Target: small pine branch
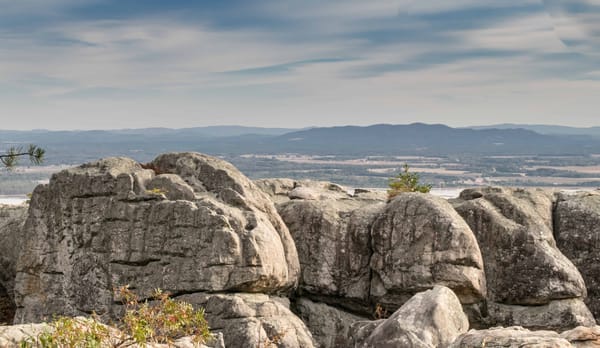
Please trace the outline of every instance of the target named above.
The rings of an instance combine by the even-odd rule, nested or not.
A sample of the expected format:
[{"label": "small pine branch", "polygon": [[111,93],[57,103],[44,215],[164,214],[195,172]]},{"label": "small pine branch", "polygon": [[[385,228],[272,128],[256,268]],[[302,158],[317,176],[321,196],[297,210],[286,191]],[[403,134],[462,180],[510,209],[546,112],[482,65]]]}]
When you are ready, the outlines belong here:
[{"label": "small pine branch", "polygon": [[30,163],[37,165],[41,164],[43,162],[45,154],[45,150],[42,148],[32,144],[26,149],[22,147],[12,147],[7,150],[5,154],[0,154],[0,161],[5,167],[10,169],[16,166],[20,157],[28,157]]}]

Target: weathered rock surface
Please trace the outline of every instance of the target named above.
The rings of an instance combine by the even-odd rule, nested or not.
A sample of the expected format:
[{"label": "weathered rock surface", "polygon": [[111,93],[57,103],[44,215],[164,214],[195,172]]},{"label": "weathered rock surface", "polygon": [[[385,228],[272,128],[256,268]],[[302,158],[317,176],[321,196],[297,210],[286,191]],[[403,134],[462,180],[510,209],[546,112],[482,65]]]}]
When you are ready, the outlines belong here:
[{"label": "weathered rock surface", "polygon": [[579,326],[592,326],[596,324],[593,315],[581,299],[574,299],[556,300],[544,305],[534,306],[528,306],[508,305],[491,302],[488,302],[489,326],[521,326],[536,330],[550,330],[561,331]]},{"label": "weathered rock surface", "polygon": [[300,318],[305,322],[319,348],[344,348],[351,347],[351,333],[350,329],[351,325],[357,322],[369,320],[366,318],[354,315],[322,303],[317,303],[305,298],[299,298],[295,304],[295,310]]},{"label": "weathered rock surface", "polygon": [[[353,326],[353,331],[357,335],[353,336],[355,348],[389,348],[396,347],[417,348],[447,347],[460,335],[468,330],[468,319],[462,310],[461,303],[452,290],[442,286],[436,286],[432,289],[415,295],[388,319],[375,322],[371,324],[357,323]],[[366,336],[365,331],[370,334]]]},{"label": "weathered rock surface", "polygon": [[263,294],[249,294],[245,293],[231,294],[207,294],[198,293],[180,296],[180,300],[205,308],[205,316],[209,324],[211,331],[223,333],[225,347],[244,347],[250,348],[269,347],[273,344],[280,348],[311,348],[315,346],[311,333],[302,321],[289,310],[289,301],[284,298],[270,297]]},{"label": "weathered rock surface", "polygon": [[278,205],[278,209],[281,216],[287,225],[295,241],[301,265],[300,293],[306,293],[318,296],[330,296],[332,300],[339,300],[343,305],[350,306],[353,302],[367,304],[369,300],[370,279],[371,275],[369,265],[371,256],[370,241],[371,224],[375,217],[383,207],[383,203],[367,206],[361,202],[353,200],[338,201],[334,200],[313,201],[301,200],[294,200]]},{"label": "weathered rock surface", "polygon": [[432,288],[436,285],[443,285],[453,289],[464,304],[479,302],[485,295],[486,289],[482,258],[476,239],[469,227],[446,200],[431,195],[416,193],[405,193],[392,200],[376,218],[372,227],[372,241],[373,255],[370,262],[373,273],[371,287],[371,297],[377,302],[393,310],[401,305],[413,295],[421,291]]},{"label": "weathered rock surface", "polygon": [[560,337],[565,339],[569,341],[574,347],[581,348],[597,348],[600,344],[600,326],[589,327],[581,326],[568,331],[566,331],[560,334]]},{"label": "weathered rock surface", "polygon": [[571,196],[562,195],[557,204],[555,210],[554,233],[558,247],[575,265],[585,280],[588,296],[585,302],[596,318],[600,320],[600,196],[597,191],[593,193],[583,193]]},{"label": "weathered rock surface", "polygon": [[542,305],[554,300],[585,297],[586,293],[584,282],[576,267],[559,251],[553,237],[552,226],[553,192],[534,189],[482,188],[464,190],[454,204],[456,209],[469,225],[475,234],[484,260],[488,291],[488,299],[494,302],[519,305]]},{"label": "weathered rock surface", "polygon": [[495,328],[484,330],[471,330],[467,333],[462,335],[451,344],[449,348],[473,348],[492,347],[515,348],[567,348],[574,347],[565,339],[560,337],[559,334],[553,331],[532,331],[519,327],[508,327],[506,328]]},{"label": "weathered rock surface", "polygon": [[13,205],[0,205],[0,323],[12,323],[16,308],[14,301],[14,282],[16,274],[16,263],[21,246],[21,238],[22,234],[21,230],[26,218],[28,206],[24,205],[15,206]]},{"label": "weathered rock surface", "polygon": [[[149,165],[153,170],[143,168],[133,160],[122,158],[111,158],[69,169],[54,175],[48,185],[38,186],[33,194],[29,216],[23,229],[23,251],[18,259],[15,289],[15,301],[18,307],[15,322],[36,322],[55,314],[78,315],[95,311],[102,315],[111,315],[114,305],[113,288],[128,284],[144,297],[158,287],[175,294],[205,291],[234,291],[282,293],[296,286],[299,273],[299,264],[293,240],[269,198],[230,164],[219,159],[195,153],[163,154]],[[177,192],[176,200],[171,200],[163,194],[149,193],[146,187],[150,182],[155,189]],[[154,174],[176,174],[184,183],[172,176],[167,177],[164,187]],[[188,187],[193,189],[194,201],[182,200]]]},{"label": "weathered rock surface", "polygon": [[292,199],[319,200],[334,200],[347,199],[351,198],[346,189],[339,185],[330,182],[307,180],[297,180],[282,178],[275,179],[260,179],[253,182],[262,190],[277,204],[286,202]]}]

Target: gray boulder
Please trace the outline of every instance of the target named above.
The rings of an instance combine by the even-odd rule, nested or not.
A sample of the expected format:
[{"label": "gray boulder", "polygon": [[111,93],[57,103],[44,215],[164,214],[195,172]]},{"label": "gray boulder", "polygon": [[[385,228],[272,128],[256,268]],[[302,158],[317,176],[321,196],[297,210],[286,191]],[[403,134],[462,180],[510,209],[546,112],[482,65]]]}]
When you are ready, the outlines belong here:
[{"label": "gray boulder", "polygon": [[301,265],[300,292],[323,298],[325,295],[330,299],[348,307],[368,304],[371,273],[369,267],[371,254],[370,247],[370,234],[372,221],[382,208],[383,203],[366,207],[362,202],[354,200],[330,200],[318,201],[294,200],[278,205],[278,211],[288,227],[296,245]]},{"label": "gray boulder", "polygon": [[393,311],[415,294],[438,285],[445,285],[453,290],[464,304],[479,302],[485,295],[486,289],[482,258],[476,239],[469,227],[446,200],[431,195],[418,193],[402,193],[392,200],[376,218],[372,226],[372,244],[373,252],[370,264],[373,272],[371,284],[371,296],[374,301]]},{"label": "gray boulder", "polygon": [[[468,330],[469,325],[467,317],[462,310],[461,303],[452,290],[442,286],[436,286],[432,289],[415,295],[388,319],[375,322],[371,324],[358,323],[353,326],[357,334],[354,338],[354,348],[393,348],[397,347],[418,348],[448,347],[457,337]],[[367,337],[364,332],[371,332]]]},{"label": "gray boulder", "polygon": [[558,247],[575,265],[582,275],[586,285],[588,297],[585,301],[596,318],[600,318],[600,194],[596,193],[583,193],[572,196],[562,195],[557,204],[555,211],[555,228],[554,232]]},{"label": "gray boulder", "polygon": [[576,267],[559,251],[553,237],[552,226],[553,192],[534,189],[483,188],[464,190],[454,204],[456,209],[469,225],[475,234],[483,256],[488,290],[488,300],[499,303],[519,305],[542,305],[554,300],[585,297],[586,293],[584,282]]},{"label": "gray boulder", "polygon": [[491,322],[488,324],[491,326],[520,326],[535,330],[550,330],[561,331],[573,328],[579,326],[594,326],[596,323],[592,314],[584,303],[582,299],[573,299],[555,300],[543,305],[533,306],[505,305],[493,302],[488,302],[487,308]]},{"label": "gray boulder", "polygon": [[0,205],[0,324],[5,323],[12,323],[16,308],[14,301],[14,283],[16,275],[16,265],[19,251],[21,250],[22,236],[21,230],[25,221],[28,208],[26,205]]},{"label": "gray boulder", "polygon": [[473,348],[492,347],[515,348],[521,348],[525,347],[532,348],[569,348],[573,347],[568,340],[560,337],[559,334],[553,331],[532,331],[519,327],[509,327],[505,328],[500,327],[484,330],[471,330],[457,338],[449,348]]},{"label": "gray boulder", "polygon": [[212,332],[222,333],[226,347],[262,348],[275,346],[281,348],[311,348],[315,346],[311,333],[303,322],[289,310],[289,301],[285,298],[273,297],[263,294],[250,294],[246,293],[228,294],[206,294],[197,293],[179,296],[179,299],[205,309],[205,316]]},{"label": "gray boulder", "polygon": [[361,317],[336,308],[323,303],[317,303],[305,298],[300,298],[295,303],[295,310],[299,317],[305,322],[319,348],[346,348],[351,346],[351,326],[355,323],[368,320],[367,318]]},{"label": "gray boulder", "polygon": [[[294,288],[298,282],[299,266],[293,239],[267,196],[230,164],[219,159],[195,153],[162,154],[144,169],[135,161],[123,158],[111,158],[62,171],[52,177],[49,184],[38,186],[33,195],[28,218],[23,229],[23,251],[18,259],[15,289],[15,301],[18,307],[15,321],[19,323],[40,321],[55,314],[78,315],[94,311],[105,316],[115,316],[114,288],[128,283],[142,298],[150,295],[156,287],[176,294],[209,291],[234,291],[284,293]],[[163,194],[148,194],[147,188],[156,174],[177,174],[194,192],[194,200],[171,200]],[[172,176],[170,181],[180,187],[187,187]]]},{"label": "gray boulder", "polygon": [[[297,180],[281,178],[275,179],[264,179],[254,180],[255,184],[269,196],[277,204],[284,203],[290,200],[336,200],[351,199],[352,197],[344,187],[330,182],[309,180]],[[373,200],[370,196],[368,199]]]}]

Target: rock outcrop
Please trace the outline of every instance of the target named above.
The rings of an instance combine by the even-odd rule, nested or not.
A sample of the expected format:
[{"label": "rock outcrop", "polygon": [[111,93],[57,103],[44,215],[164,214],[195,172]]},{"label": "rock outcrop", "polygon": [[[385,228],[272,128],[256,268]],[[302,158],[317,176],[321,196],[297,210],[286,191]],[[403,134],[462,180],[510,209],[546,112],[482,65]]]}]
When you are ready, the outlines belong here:
[{"label": "rock outcrop", "polygon": [[[568,317],[558,329],[567,329],[580,325],[588,325],[593,323],[593,318],[581,301],[586,295],[585,284],[576,267],[557,249],[553,234],[553,213],[554,195],[552,191],[534,189],[483,188],[465,190],[453,203],[456,209],[469,225],[475,234],[483,256],[488,292],[488,303],[491,308],[487,326],[519,324],[531,328],[540,328],[549,323],[547,318],[563,316]],[[559,325],[561,320],[556,320],[552,322]]]},{"label": "rock outcrop", "polygon": [[462,310],[461,303],[452,290],[442,286],[436,286],[431,290],[425,291],[414,296],[389,318],[371,323],[355,323],[352,328],[355,335],[353,344],[355,348],[389,348],[396,347],[419,348],[440,348],[447,347],[460,335],[468,330],[469,325],[467,317]]},{"label": "rock outcrop", "polygon": [[575,195],[561,195],[555,209],[554,222],[554,232],[558,247],[575,265],[585,280],[588,296],[585,302],[596,318],[600,320],[600,195],[597,191],[592,193],[582,193]]},{"label": "rock outcrop", "polygon": [[295,311],[301,319],[305,322],[319,348],[346,348],[352,346],[351,338],[351,327],[354,323],[367,321],[369,319],[352,314],[323,303],[317,303],[305,298],[300,298],[295,301]]},{"label": "rock outcrop", "polygon": [[372,227],[372,241],[373,255],[371,259],[371,267],[373,271],[371,286],[371,295],[375,301],[391,309],[397,308],[413,295],[421,291],[432,288],[436,285],[443,285],[453,289],[463,304],[479,302],[485,295],[486,289],[482,258],[476,239],[469,227],[446,200],[431,195],[416,193],[405,193],[399,195],[385,207],[384,211],[376,217]]},{"label": "rock outcrop", "polygon": [[56,314],[78,315],[94,312],[108,316],[114,315],[115,300],[112,288],[127,284],[143,298],[159,287],[175,295],[185,293],[225,291],[284,293],[295,287],[298,281],[299,264],[293,239],[267,196],[230,164],[219,159],[195,153],[162,154],[145,168],[133,160],[122,158],[111,158],[69,169],[53,175],[49,184],[38,186],[33,194],[28,218],[23,229],[23,251],[18,258],[15,288],[16,323],[37,322]]},{"label": "rock outcrop", "polygon": [[223,332],[225,347],[234,347],[257,348],[275,346],[281,348],[311,348],[315,346],[311,333],[306,327],[304,323],[289,310],[289,300],[285,298],[273,297],[262,294],[249,294],[245,293],[231,294],[206,294],[197,293],[193,294],[180,296],[179,299],[203,308],[212,332]]},{"label": "rock outcrop", "polygon": [[16,308],[14,301],[14,283],[16,275],[16,262],[18,258],[18,254],[21,250],[22,236],[21,230],[26,218],[28,206],[24,205],[15,206],[7,205],[0,205],[0,324],[5,323],[12,323]]}]

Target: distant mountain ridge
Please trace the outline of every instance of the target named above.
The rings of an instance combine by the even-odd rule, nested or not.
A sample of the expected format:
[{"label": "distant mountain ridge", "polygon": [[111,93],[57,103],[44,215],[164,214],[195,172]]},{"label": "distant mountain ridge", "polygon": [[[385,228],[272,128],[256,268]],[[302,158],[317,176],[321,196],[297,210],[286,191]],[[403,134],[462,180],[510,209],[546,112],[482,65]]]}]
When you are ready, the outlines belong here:
[{"label": "distant mountain ridge", "polygon": [[587,135],[549,135],[522,128],[454,128],[439,124],[414,123],[406,125],[377,124],[370,126],[319,127],[306,129],[270,128],[231,126],[204,127],[181,129],[158,128],[86,131],[0,131],[0,146],[5,148],[14,144],[35,143],[47,149],[49,163],[78,163],[108,156],[128,156],[142,161],[151,159],[159,153],[171,151],[197,151],[214,155],[233,156],[244,154],[270,154],[293,153],[315,155],[365,156],[376,155],[460,156],[465,155],[575,155],[600,154],[600,138]]},{"label": "distant mountain ridge", "polygon": [[499,124],[486,126],[478,126],[466,127],[479,130],[484,129],[524,129],[533,131],[541,134],[552,135],[584,135],[600,137],[600,126],[590,127],[580,127],[560,126],[554,125],[532,124],[516,124],[507,123],[503,124]]}]

